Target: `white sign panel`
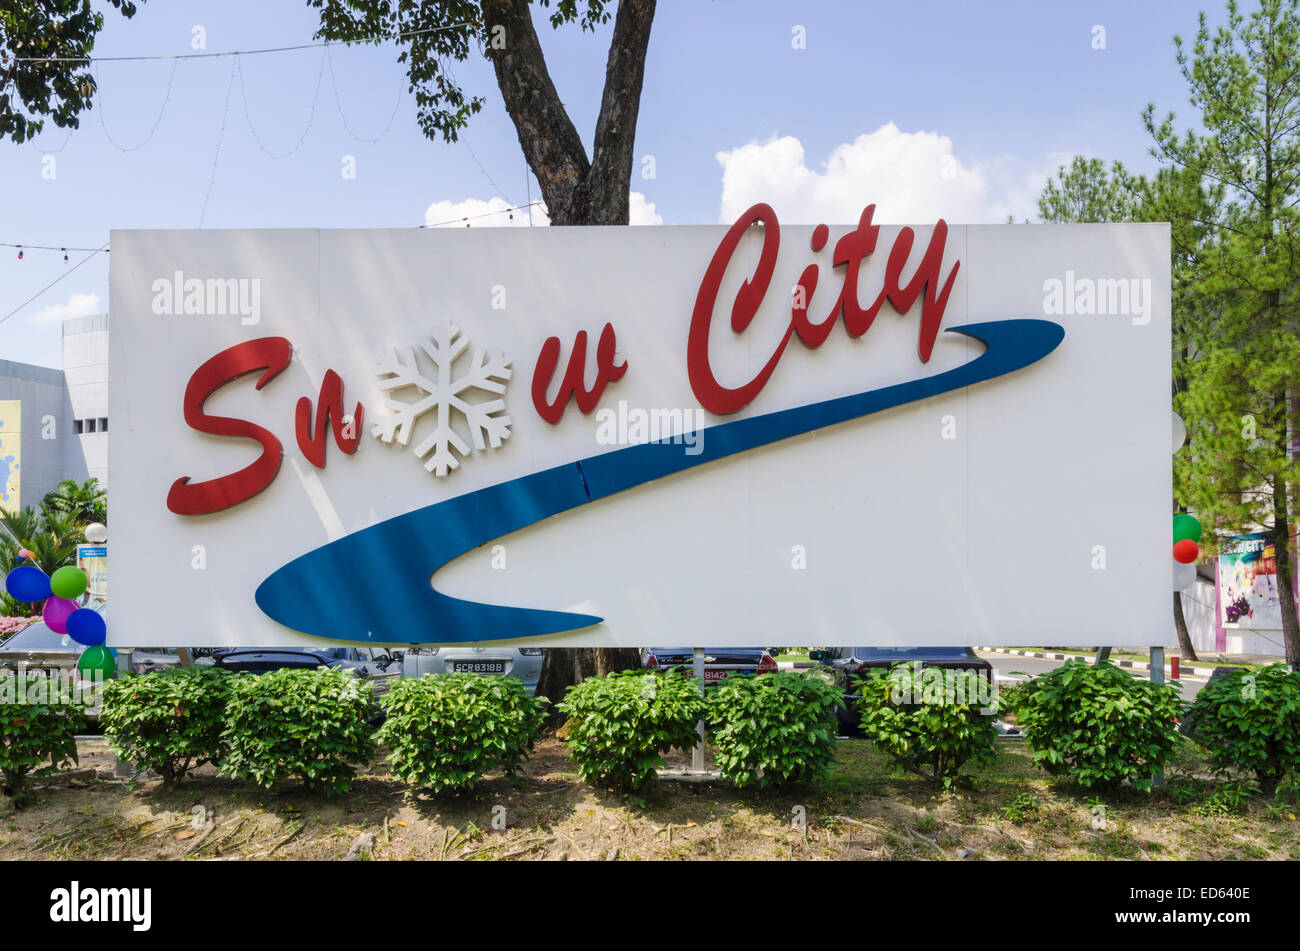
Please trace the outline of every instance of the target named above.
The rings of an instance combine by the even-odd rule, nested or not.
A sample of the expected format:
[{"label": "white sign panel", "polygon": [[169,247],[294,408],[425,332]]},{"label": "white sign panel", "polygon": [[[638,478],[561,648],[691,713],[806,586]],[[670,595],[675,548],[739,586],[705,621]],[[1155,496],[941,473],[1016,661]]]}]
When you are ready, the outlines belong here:
[{"label": "white sign panel", "polygon": [[110,399],[114,583],[108,611],[110,645],[285,645],[315,641],[429,644],[508,642],[555,646],[683,644],[1153,644],[1169,639],[1170,281],[1167,225],[877,227],[867,209],[856,226],[785,227],[758,205],[732,227],[116,232],[112,235]]}]

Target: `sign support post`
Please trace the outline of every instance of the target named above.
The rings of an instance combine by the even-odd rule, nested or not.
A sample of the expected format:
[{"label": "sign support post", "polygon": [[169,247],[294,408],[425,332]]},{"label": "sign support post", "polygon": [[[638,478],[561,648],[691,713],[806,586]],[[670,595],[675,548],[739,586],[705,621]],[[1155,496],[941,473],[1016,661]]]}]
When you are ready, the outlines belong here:
[{"label": "sign support post", "polygon": [[[1165,680],[1164,671],[1164,648],[1160,646],[1152,646],[1149,650],[1149,673],[1150,681],[1157,684],[1163,684]],[[1153,786],[1164,786],[1164,774],[1162,768],[1156,770],[1153,776]]]},{"label": "sign support post", "polygon": [[[705,724],[703,720],[697,723],[696,729],[698,736],[697,743],[692,752],[692,771],[698,774],[704,772],[705,754]],[[701,647],[694,647],[693,652],[693,669],[698,687],[703,697],[705,689],[705,649]]]}]

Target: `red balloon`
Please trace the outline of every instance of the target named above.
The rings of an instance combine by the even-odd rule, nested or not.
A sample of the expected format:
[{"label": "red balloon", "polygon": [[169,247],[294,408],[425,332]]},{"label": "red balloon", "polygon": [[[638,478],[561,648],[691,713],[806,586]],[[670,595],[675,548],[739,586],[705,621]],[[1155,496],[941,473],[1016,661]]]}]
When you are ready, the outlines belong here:
[{"label": "red balloon", "polygon": [[1173,549],[1173,555],[1175,560],[1182,564],[1190,564],[1196,561],[1199,556],[1200,550],[1196,542],[1189,539],[1184,539],[1174,544]]}]

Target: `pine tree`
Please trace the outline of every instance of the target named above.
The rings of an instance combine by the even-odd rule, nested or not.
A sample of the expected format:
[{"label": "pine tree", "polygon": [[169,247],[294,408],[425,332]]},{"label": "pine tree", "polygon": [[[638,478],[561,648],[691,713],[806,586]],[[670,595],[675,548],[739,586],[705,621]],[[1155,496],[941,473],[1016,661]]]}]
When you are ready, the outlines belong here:
[{"label": "pine tree", "polygon": [[1202,131],[1178,132],[1173,114],[1157,122],[1154,105],[1147,106],[1143,120],[1155,143],[1153,154],[1170,167],[1203,182],[1223,198],[1209,207],[1215,239],[1198,259],[1187,290],[1199,299],[1187,358],[1179,368],[1184,389],[1175,402],[1188,424],[1190,446],[1174,458],[1178,495],[1211,529],[1230,534],[1258,525],[1273,536],[1287,660],[1300,661],[1300,632],[1294,595],[1291,539],[1299,469],[1291,445],[1300,376],[1300,337],[1296,336],[1297,218],[1295,205],[1300,192],[1300,22],[1296,0],[1262,0],[1257,10],[1246,16],[1230,1],[1224,26],[1211,29],[1203,12],[1190,50],[1175,36],[1177,59]]}]

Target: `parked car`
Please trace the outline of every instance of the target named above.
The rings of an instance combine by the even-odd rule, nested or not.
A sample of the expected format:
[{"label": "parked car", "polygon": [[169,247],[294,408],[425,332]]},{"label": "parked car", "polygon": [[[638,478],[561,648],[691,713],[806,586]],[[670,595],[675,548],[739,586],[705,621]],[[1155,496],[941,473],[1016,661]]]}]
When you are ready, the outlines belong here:
[{"label": "parked car", "polygon": [[[62,677],[70,685],[80,679],[77,673],[77,663],[85,647],[66,634],[57,634],[42,621],[37,621],[14,634],[0,646],[0,672],[25,672],[29,678],[33,675]],[[180,657],[174,648],[116,648],[118,674],[144,674],[180,666]],[[98,707],[86,709],[87,718],[92,724],[98,721]]]},{"label": "parked car", "polygon": [[441,647],[406,648],[402,664],[403,676],[420,676],[428,674],[459,673],[472,673],[493,676],[510,676],[522,680],[529,694],[535,693],[545,655],[544,648],[522,647],[490,647],[456,646]]},{"label": "parked car", "polygon": [[817,662],[822,669],[830,671],[835,681],[845,691],[845,703],[837,712],[840,726],[849,730],[856,728],[860,719],[854,700],[857,694],[853,683],[874,669],[889,669],[898,664],[918,662],[923,666],[972,671],[992,682],[995,673],[992,664],[980,657],[970,647],[831,647],[810,651],[810,659]]},{"label": "parked car", "polygon": [[[704,678],[706,682],[717,681],[733,676],[774,672],[778,669],[777,664],[768,649],[759,647],[705,648],[705,660]],[[678,667],[687,676],[694,676],[693,648],[648,648],[643,652],[642,666],[648,669]]]},{"label": "parked car", "polygon": [[356,671],[357,675],[370,681],[377,697],[390,690],[392,680],[402,674],[401,663],[385,648],[332,647],[315,648],[278,647],[274,648],[217,648],[210,651],[212,666],[234,672],[255,674],[284,669],[315,669],[322,666]]}]

